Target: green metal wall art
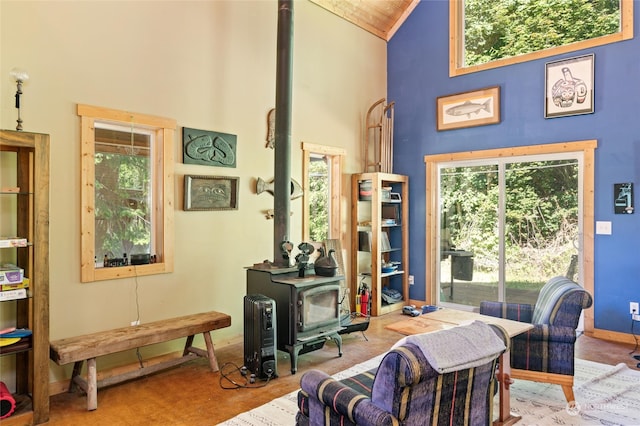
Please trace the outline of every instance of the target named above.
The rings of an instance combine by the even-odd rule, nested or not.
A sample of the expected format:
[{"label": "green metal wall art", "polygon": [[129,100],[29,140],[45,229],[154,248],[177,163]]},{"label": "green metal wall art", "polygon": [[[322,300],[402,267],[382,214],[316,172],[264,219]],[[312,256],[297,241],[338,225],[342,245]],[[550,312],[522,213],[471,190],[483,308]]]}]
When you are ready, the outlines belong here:
[{"label": "green metal wall art", "polygon": [[194,129],[183,127],[183,162],[186,164],[195,164],[211,166],[236,168],[236,154],[237,136],[235,135],[218,132]]}]

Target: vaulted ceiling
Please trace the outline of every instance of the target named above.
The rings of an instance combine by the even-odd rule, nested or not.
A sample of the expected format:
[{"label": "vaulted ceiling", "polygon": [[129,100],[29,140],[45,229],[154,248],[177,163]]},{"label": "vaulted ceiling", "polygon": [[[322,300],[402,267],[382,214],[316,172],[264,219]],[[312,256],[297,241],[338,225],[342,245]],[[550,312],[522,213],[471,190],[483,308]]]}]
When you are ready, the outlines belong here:
[{"label": "vaulted ceiling", "polygon": [[417,5],[420,0],[310,0],[310,1],[352,23],[381,38],[388,41]]}]

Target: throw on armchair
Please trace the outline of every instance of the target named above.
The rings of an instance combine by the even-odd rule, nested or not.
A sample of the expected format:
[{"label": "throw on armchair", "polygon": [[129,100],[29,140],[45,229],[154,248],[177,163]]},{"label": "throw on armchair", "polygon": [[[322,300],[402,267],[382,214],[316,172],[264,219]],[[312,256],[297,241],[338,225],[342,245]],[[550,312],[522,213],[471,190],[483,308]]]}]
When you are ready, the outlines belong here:
[{"label": "throw on armchair", "polygon": [[576,330],[582,310],[592,306],[592,296],[576,283],[565,277],[559,276],[551,279],[542,287],[535,305],[495,302],[481,302],[480,313],[487,315],[530,323],[534,325],[534,329],[514,337],[511,342],[510,358],[513,378],[560,384],[568,402],[575,401],[573,390],[574,362],[574,346],[576,339]]},{"label": "throw on armchair", "polygon": [[296,425],[355,425],[446,425],[455,424],[488,425],[493,421],[493,397],[497,388],[495,373],[498,356],[505,351],[509,341],[506,330],[477,321],[472,324],[435,332],[405,337],[384,356],[378,368],[338,382],[321,371],[311,370],[301,377],[301,390],[298,394],[299,411],[296,418]]}]

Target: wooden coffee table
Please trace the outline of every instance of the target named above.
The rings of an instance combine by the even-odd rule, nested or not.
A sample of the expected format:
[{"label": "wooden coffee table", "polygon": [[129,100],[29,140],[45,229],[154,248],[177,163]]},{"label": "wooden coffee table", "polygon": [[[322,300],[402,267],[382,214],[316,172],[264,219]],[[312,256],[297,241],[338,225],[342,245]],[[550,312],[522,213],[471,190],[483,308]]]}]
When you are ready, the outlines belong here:
[{"label": "wooden coffee table", "polygon": [[[533,328],[532,324],[509,320],[471,312],[444,308],[433,312],[424,314],[386,327],[404,334],[415,334],[440,330],[466,324],[476,320],[491,324],[499,325],[504,328],[511,338]],[[499,387],[499,418],[494,422],[494,426],[512,425],[522,418],[512,414],[510,410],[510,393],[509,388],[512,383],[510,363],[510,354],[507,349],[500,357],[498,373]]]}]

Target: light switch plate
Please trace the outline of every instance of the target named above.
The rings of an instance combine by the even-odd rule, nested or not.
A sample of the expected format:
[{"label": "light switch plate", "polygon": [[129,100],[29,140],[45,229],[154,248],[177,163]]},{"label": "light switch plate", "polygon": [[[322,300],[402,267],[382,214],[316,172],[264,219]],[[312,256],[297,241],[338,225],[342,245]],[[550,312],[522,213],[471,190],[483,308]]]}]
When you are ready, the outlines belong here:
[{"label": "light switch plate", "polygon": [[605,235],[611,235],[612,233],[611,221],[596,221],[596,234]]}]

